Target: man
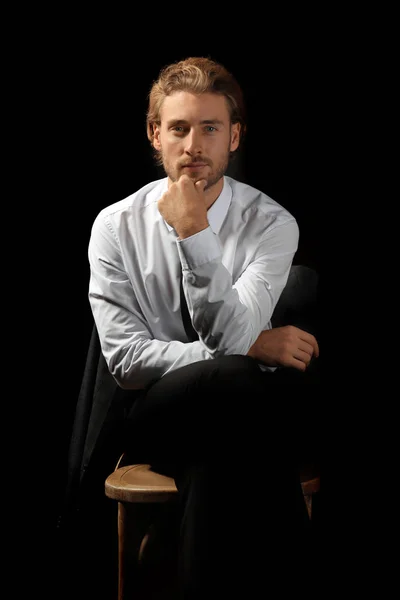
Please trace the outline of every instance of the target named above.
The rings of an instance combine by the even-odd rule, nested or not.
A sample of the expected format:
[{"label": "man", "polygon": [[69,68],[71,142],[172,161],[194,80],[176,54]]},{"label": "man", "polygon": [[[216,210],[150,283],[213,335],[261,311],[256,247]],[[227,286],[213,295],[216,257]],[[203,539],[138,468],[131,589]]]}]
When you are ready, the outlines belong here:
[{"label": "man", "polygon": [[[267,195],[226,175],[230,158],[240,147],[246,129],[242,91],[233,76],[222,66],[206,58],[190,58],[164,68],[150,91],[146,133],[167,176],[152,182],[125,199],[102,210],[94,221],[89,246],[90,277],[89,298],[103,354],[112,377],[126,393],[125,444],[137,462],[148,461],[175,477],[181,500],[181,535],[179,573],[183,598],[204,598],[253,581],[268,566],[269,579],[296,567],[307,530],[307,516],[296,469],[299,449],[298,422],[304,408],[297,391],[294,403],[286,383],[296,383],[304,392],[310,364],[319,356],[318,342],[312,333],[292,325],[271,328],[271,317],[287,281],[300,234],[294,216]],[[250,486],[262,477],[266,497],[250,497],[247,488],[225,498],[238,471],[246,474]],[[268,545],[255,553],[260,538]],[[279,499],[273,497],[274,488],[281,489]]]}]

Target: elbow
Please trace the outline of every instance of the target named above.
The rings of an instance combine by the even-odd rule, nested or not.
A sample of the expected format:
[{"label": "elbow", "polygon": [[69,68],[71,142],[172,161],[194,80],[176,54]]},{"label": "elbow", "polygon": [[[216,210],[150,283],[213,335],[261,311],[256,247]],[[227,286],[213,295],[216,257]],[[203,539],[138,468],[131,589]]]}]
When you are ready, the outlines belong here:
[{"label": "elbow", "polygon": [[149,384],[160,378],[162,375],[161,369],[149,366],[145,366],[141,360],[133,361],[127,356],[123,356],[120,360],[111,360],[109,366],[111,374],[119,387],[124,390],[138,390],[143,389],[149,386]]},{"label": "elbow", "polygon": [[125,377],[118,374],[112,374],[114,379],[116,382],[119,388],[120,388],[127,391],[132,390],[139,389],[136,385],[132,384],[130,380]]},{"label": "elbow", "polygon": [[112,376],[119,388],[123,390],[131,390],[140,389],[140,385],[139,387],[131,375],[129,377],[124,370],[119,368],[114,368],[116,369],[110,370]]},{"label": "elbow", "polygon": [[114,357],[113,359],[110,359],[108,367],[111,374],[113,378],[119,387],[124,390],[134,390],[142,388],[146,386],[140,384],[140,382],[136,372],[131,366],[126,368],[126,360],[118,360]]}]

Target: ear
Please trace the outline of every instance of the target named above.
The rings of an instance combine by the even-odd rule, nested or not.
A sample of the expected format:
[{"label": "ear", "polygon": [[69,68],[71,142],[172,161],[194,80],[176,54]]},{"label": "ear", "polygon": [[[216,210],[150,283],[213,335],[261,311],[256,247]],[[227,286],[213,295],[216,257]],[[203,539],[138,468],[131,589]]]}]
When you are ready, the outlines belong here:
[{"label": "ear", "polygon": [[160,128],[157,124],[153,124],[153,148],[154,146],[155,150],[159,151],[161,150],[160,133]]},{"label": "ear", "polygon": [[231,125],[231,135],[230,152],[234,152],[238,147],[239,146],[240,132],[240,123],[236,123]]}]

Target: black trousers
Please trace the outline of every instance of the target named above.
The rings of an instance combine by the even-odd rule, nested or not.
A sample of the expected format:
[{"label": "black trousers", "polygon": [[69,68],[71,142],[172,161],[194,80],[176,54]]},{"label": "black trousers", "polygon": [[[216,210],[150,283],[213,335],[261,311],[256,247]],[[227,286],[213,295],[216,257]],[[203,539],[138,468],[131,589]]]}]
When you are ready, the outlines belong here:
[{"label": "black trousers", "polygon": [[303,569],[309,568],[314,542],[299,478],[299,466],[305,461],[313,460],[319,449],[318,430],[319,422],[315,364],[305,374],[289,369],[278,369],[273,373],[263,373],[251,357],[234,355],[213,360],[197,362],[168,374],[154,384],[134,402],[125,419],[125,445],[135,462],[148,462],[158,470],[175,478],[180,500],[180,533],[178,573],[183,598],[227,597],[234,592],[249,597],[268,582],[273,598],[273,586],[278,585],[281,592],[295,590]]}]

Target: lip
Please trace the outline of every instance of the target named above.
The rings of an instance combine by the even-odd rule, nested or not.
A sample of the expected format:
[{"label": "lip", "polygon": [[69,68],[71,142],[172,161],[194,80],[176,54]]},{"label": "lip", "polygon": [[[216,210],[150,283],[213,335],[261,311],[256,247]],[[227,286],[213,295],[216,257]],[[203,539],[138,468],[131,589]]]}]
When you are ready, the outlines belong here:
[{"label": "lip", "polygon": [[184,165],[183,169],[184,168],[190,169],[194,170],[202,168],[207,166],[207,164],[203,163],[192,163],[194,164]]}]

